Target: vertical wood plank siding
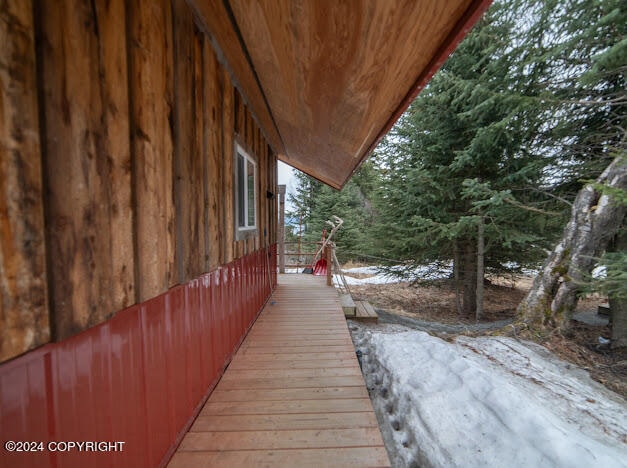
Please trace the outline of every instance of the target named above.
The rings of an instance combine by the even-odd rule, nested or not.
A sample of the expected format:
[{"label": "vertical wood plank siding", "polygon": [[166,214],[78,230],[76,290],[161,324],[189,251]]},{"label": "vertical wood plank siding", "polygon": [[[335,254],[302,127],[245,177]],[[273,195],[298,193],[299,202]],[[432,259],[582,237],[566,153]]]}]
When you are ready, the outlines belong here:
[{"label": "vertical wood plank siding", "polygon": [[205,271],[205,246],[203,178],[205,160],[203,153],[202,105],[203,91],[201,80],[202,67],[201,38],[197,37],[193,17],[184,0],[174,0],[175,83],[175,135],[175,159],[176,163],[175,192],[176,198],[178,281],[182,283],[198,276]]},{"label": "vertical wood plank siding", "polygon": [[0,109],[0,362],[49,341],[50,333],[48,319],[45,274],[44,220],[42,200],[42,184],[36,74],[35,42],[31,1],[15,0],[4,2],[0,12]]},{"label": "vertical wood plank siding", "polygon": [[45,198],[48,266],[51,301],[51,313],[56,339],[63,339],[107,319],[115,312],[134,302],[130,167],[128,131],[128,102],[126,89],[127,76],[124,11],[122,1],[89,3],[81,0],[69,0],[61,3],[39,2],[38,18],[41,25],[39,45],[40,86],[42,90],[44,177],[47,190]]},{"label": "vertical wood plank siding", "polygon": [[[104,457],[96,453],[4,453],[10,466],[163,466],[215,384],[276,284],[273,237],[273,201],[265,196],[266,187],[275,180],[277,159],[263,136],[275,130],[260,129],[242,95],[200,17],[185,0],[0,0],[0,369],[0,440],[104,440],[125,442],[124,450]],[[258,160],[258,237],[235,242],[233,153],[236,131]]]},{"label": "vertical wood plank siding", "polygon": [[[111,318],[119,310],[150,299],[274,242],[273,200],[266,198],[276,173],[276,159],[224,64],[219,62],[206,28],[185,0],[65,0],[61,2],[7,0],[0,12],[0,91],[0,233],[3,247],[0,251],[0,363],[47,342],[63,340]],[[235,133],[243,137],[259,163],[258,206],[259,236],[249,241],[234,241],[233,150]]]},{"label": "vertical wood plank siding", "polygon": [[130,81],[132,124],[131,129],[136,252],[137,261],[138,301],[146,300],[157,295],[176,283],[175,264],[175,221],[173,189],[173,126],[172,23],[170,3],[166,0],[137,0],[129,3],[130,35],[129,39]]},{"label": "vertical wood plank siding", "polygon": [[208,268],[212,269],[225,262],[225,254],[224,250],[226,226],[223,221],[226,208],[223,202],[224,195],[223,186],[224,175],[222,162],[224,158],[223,149],[223,122],[223,108],[222,101],[224,76],[213,50],[208,40],[205,37],[203,48],[203,70],[205,91],[204,98],[204,112],[205,150],[207,161],[207,171],[205,184],[207,209],[206,225],[209,262]]},{"label": "vertical wood plank siding", "polygon": [[224,231],[224,250],[223,262],[230,263],[234,258],[235,245],[234,234],[234,208],[233,197],[234,193],[233,182],[233,156],[232,156],[234,141],[234,89],[226,70],[222,68],[223,88],[222,123],[223,127],[222,136],[222,145],[223,155],[221,160],[222,164],[222,172],[223,176],[222,181],[222,203],[224,219],[222,224]]}]

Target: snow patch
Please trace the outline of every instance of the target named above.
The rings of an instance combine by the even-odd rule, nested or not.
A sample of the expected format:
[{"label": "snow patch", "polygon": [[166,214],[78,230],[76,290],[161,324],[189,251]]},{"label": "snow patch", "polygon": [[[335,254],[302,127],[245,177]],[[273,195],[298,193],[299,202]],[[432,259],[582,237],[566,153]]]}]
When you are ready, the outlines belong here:
[{"label": "snow patch", "polygon": [[[351,268],[341,270],[347,275],[353,274],[368,275],[372,275],[365,278],[356,278],[349,276],[344,276],[348,285],[377,284],[392,284],[404,281],[427,280],[432,280],[448,278],[452,275],[452,265],[429,264],[416,267],[407,271],[401,266],[395,266],[390,268],[386,271],[382,266],[372,266]],[[402,277],[399,275],[403,273]]]},{"label": "snow patch", "polygon": [[555,358],[545,349],[532,343],[524,343],[505,337],[458,338],[453,344],[425,333],[396,325],[372,328],[351,322],[350,328],[361,359],[366,380],[393,465],[439,467],[511,466],[522,467],[553,466],[584,467],[627,467],[627,407],[620,397],[590,379],[587,373]]}]

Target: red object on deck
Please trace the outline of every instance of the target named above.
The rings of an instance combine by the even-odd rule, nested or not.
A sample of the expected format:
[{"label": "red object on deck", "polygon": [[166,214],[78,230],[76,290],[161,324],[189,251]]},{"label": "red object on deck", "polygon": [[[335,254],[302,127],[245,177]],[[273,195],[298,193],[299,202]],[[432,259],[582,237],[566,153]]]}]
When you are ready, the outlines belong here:
[{"label": "red object on deck", "polygon": [[327,273],[327,263],[326,259],[321,259],[316,262],[316,263],[313,270],[313,275],[318,276],[325,276]]},{"label": "red object on deck", "polygon": [[[42,442],[44,450],[32,452],[10,452],[4,449],[0,455],[0,466],[23,467],[151,467],[166,463],[230,361],[276,284],[276,245],[242,258],[149,300],[118,312],[112,319],[61,342],[48,344],[0,365],[0,441]],[[116,451],[49,450],[48,443],[69,441],[124,442]]]}]

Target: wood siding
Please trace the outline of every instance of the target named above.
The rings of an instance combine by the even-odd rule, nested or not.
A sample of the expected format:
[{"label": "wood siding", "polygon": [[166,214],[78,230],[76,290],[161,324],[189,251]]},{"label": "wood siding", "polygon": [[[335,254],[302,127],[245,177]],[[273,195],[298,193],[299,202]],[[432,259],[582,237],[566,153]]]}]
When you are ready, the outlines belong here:
[{"label": "wood siding", "polygon": [[118,83],[126,83],[126,47],[124,37],[125,27],[122,2],[118,1],[95,7],[82,1],[68,1],[57,5],[50,2],[39,2],[38,18],[41,27],[38,31],[39,85],[41,90],[42,142],[44,177],[46,186],[45,201],[48,266],[51,302],[54,313],[51,319],[58,338],[65,338],[107,318],[114,312],[134,302],[130,174],[130,154],[128,136],[128,102],[126,90]]},{"label": "wood siding", "polygon": [[3,3],[0,9],[0,102],[0,362],[48,341],[50,334],[46,304],[44,224],[42,198],[42,183],[36,76],[35,42],[31,2],[16,0]]},{"label": "wood siding", "polygon": [[[0,362],[49,341],[66,338],[112,317],[117,311],[160,294],[173,287],[274,242],[272,213],[274,200],[265,197],[276,174],[276,159],[225,65],[221,63],[203,24],[184,0],[74,0],[34,3],[12,0],[0,13],[0,39],[5,46],[0,53],[0,231],[2,246],[0,253]],[[233,230],[233,144],[236,133],[244,138],[259,164],[258,237],[236,243]]]}]

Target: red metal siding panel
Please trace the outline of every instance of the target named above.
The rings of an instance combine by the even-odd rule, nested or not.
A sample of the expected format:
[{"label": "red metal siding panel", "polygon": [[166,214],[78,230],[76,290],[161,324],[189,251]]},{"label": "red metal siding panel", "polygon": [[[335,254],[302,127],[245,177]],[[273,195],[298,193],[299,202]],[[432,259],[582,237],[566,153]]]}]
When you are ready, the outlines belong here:
[{"label": "red metal siding panel", "polygon": [[[256,309],[256,303],[258,282],[256,273],[257,267],[258,252],[255,252],[247,261],[247,267],[244,273],[244,283],[246,286],[246,295],[243,307],[243,315],[242,332],[249,328],[248,327]],[[237,338],[242,339],[243,337],[243,333]]]},{"label": "red metal siding panel", "polygon": [[219,324],[219,297],[216,286],[218,281],[216,278],[218,275],[217,271],[207,274],[208,282],[208,288],[205,296],[208,304],[206,314],[208,321],[208,328],[207,332],[210,336],[209,345],[211,352],[210,356],[211,368],[212,370],[210,375],[211,385],[213,385],[217,382],[217,378],[221,375],[220,363],[218,357],[220,329]]},{"label": "red metal siding panel", "polygon": [[216,374],[222,373],[222,358],[221,353],[223,337],[222,317],[223,313],[220,291],[221,278],[222,272],[219,270],[210,273],[210,295],[209,299],[211,305],[210,309],[211,321],[211,340],[212,348],[213,366]]},{"label": "red metal siding panel", "polygon": [[246,276],[244,272],[247,257],[244,257],[237,260],[234,264],[232,270],[232,284],[231,286],[232,294],[235,299],[233,310],[233,325],[231,341],[230,354],[232,354],[235,347],[238,343],[240,334],[244,327],[244,320],[243,313],[245,309],[245,301],[248,294],[245,282]]},{"label": "red metal siding panel", "polygon": [[190,376],[193,371],[190,366],[192,351],[196,352],[195,342],[191,337],[188,323],[191,319],[187,305],[188,285],[173,288],[165,296],[167,305],[164,317],[168,341],[166,345],[166,360],[169,371],[169,379],[167,383],[168,393],[174,398],[170,403],[170,422],[172,427],[176,429],[184,424],[193,408],[194,397],[190,383]]},{"label": "red metal siding panel", "polygon": [[226,351],[228,347],[229,339],[228,306],[228,293],[227,289],[228,279],[228,271],[222,267],[216,272],[216,281],[214,284],[214,290],[217,295],[216,309],[218,313],[218,329],[219,329],[217,346],[218,368],[221,373],[227,356]]},{"label": "red metal siding panel", "polygon": [[163,314],[167,313],[165,295],[162,295],[142,303],[140,311],[142,320],[144,365],[146,420],[147,431],[150,435],[148,443],[147,459],[150,466],[156,466],[164,456],[174,436],[174,430],[170,418],[172,401],[175,396],[171,394],[171,369],[168,358],[168,350],[165,344],[170,342],[165,325]]},{"label": "red metal siding panel", "polygon": [[141,323],[140,306],[135,306],[118,313],[113,319],[108,322],[109,329],[111,360],[110,411],[112,423],[112,432],[110,436],[115,440],[124,441],[124,463],[115,466],[149,466],[147,457],[149,440],[146,436],[148,432],[145,401],[143,351],[143,339]]},{"label": "red metal siding panel", "polygon": [[223,281],[222,285],[223,299],[223,304],[225,308],[226,320],[226,341],[224,349],[225,356],[225,360],[230,359],[230,351],[234,346],[235,322],[234,318],[236,307],[235,301],[237,300],[239,295],[235,295],[233,286],[234,278],[234,264],[232,263],[223,267]]},{"label": "red metal siding panel", "polygon": [[[110,355],[109,326],[103,325],[88,330],[57,344],[54,351],[51,355],[52,385],[54,392],[55,435],[56,441],[84,441],[87,434],[90,441],[108,440],[112,433],[112,426],[109,410],[110,406],[109,397],[111,384],[109,359]],[[90,465],[98,462],[102,455],[97,452],[80,452],[75,449],[56,453],[57,465],[61,467],[69,466]]]},{"label": "red metal siding panel", "polygon": [[267,263],[267,251],[263,250],[247,256],[150,300],[119,312],[109,321],[61,342],[47,345],[0,366],[0,434],[2,440],[43,441],[95,441],[124,442],[123,451],[115,453],[81,452],[74,450],[67,452],[3,453],[0,462],[20,467],[68,467],[155,466],[162,463],[192,419],[210,388],[215,384],[269,295]]},{"label": "red metal siding panel", "polygon": [[253,266],[252,275],[254,283],[254,288],[251,292],[253,293],[252,300],[252,305],[251,309],[256,310],[259,304],[261,295],[264,291],[265,287],[265,283],[261,274],[264,270],[263,269],[263,251],[260,251],[255,253],[255,265]]},{"label": "red metal siding panel", "polygon": [[[17,358],[3,365],[0,374],[0,440],[3,444],[7,441],[45,441],[49,439],[51,427],[49,398],[46,394],[47,382],[47,374],[49,367],[49,346]],[[3,465],[15,467],[35,468],[53,466],[52,454],[48,452],[36,452],[27,454],[18,452],[8,452],[2,447],[2,455],[0,459]]]},{"label": "red metal siding panel", "polygon": [[200,282],[197,280],[193,280],[185,286],[185,312],[187,319],[187,324],[186,336],[182,336],[180,344],[180,352],[179,356],[186,356],[188,364],[189,372],[187,377],[191,399],[187,415],[183,414],[179,427],[184,424],[189,419],[189,415],[205,392],[205,388],[202,385],[203,380],[202,373],[202,355],[201,342],[203,329],[202,314],[200,303]]},{"label": "red metal siding panel", "polygon": [[211,276],[207,274],[201,277],[199,294],[200,298],[201,336],[200,337],[201,372],[202,376],[201,382],[201,386],[204,391],[213,385],[217,372],[213,358],[213,332],[211,294]]},{"label": "red metal siding panel", "polygon": [[[255,270],[257,282],[256,287],[254,291],[255,292],[254,311],[258,310],[262,307],[263,303],[263,298],[267,292],[267,272],[265,260],[267,251],[265,248],[264,250],[257,252],[257,265]],[[255,318],[251,316],[251,322]]]}]

